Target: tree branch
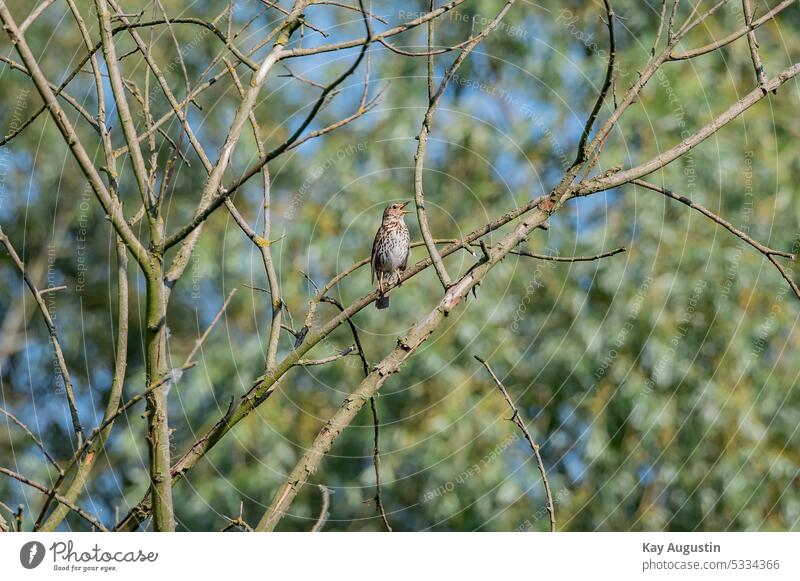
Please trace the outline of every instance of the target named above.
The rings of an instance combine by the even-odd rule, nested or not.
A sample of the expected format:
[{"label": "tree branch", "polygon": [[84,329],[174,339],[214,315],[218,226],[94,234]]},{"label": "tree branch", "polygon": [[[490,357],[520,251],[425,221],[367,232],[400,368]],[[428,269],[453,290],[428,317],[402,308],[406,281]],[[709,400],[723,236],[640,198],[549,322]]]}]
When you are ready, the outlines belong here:
[{"label": "tree branch", "polygon": [[651,160],[641,165],[622,171],[615,172],[586,181],[576,189],[576,196],[613,188],[649,174],[665,166],[695,147],[762,99],[768,92],[778,88],[787,81],[800,74],[800,63],[796,63],[768,81],[763,87],[757,87],[709,123],[673,147]]},{"label": "tree branch", "polygon": [[[61,503],[98,529],[104,532],[108,532],[108,529],[95,517],[60,495],[55,493],[46,487],[20,474],[10,470],[4,467],[0,467],[0,473],[4,474],[43,493],[48,495],[52,494],[57,501]],[[16,530],[21,531],[19,525]],[[22,522],[20,517],[18,522]]]},{"label": "tree branch", "polygon": [[46,449],[41,440],[35,436],[28,426],[20,420],[12,413],[0,407],[0,412],[12,421],[25,432],[28,437],[32,440],[41,451],[45,457],[53,466],[59,474],[63,474],[63,470],[52,456]]},{"label": "tree branch", "polygon": [[759,47],[754,30],[752,28],[754,14],[749,0],[742,0],[743,11],[747,25],[750,29],[748,33],[748,43],[757,79],[759,86],[764,87],[767,81],[767,76],[759,52]]},{"label": "tree branch", "polygon": [[545,255],[531,252],[524,250],[515,250],[508,253],[511,254],[543,260],[558,262],[581,262],[594,261],[613,256],[627,251],[626,247],[619,247],[619,248],[606,252],[590,256],[561,256]]},{"label": "tree branch", "polygon": [[729,222],[701,205],[689,199],[666,188],[636,178],[631,183],[662,194],[683,204],[701,213],[723,227],[761,253],[775,266],[791,288],[796,296],[800,299],[800,288],[785,269],[774,259],[778,256],[795,260],[795,254],[770,248],[762,244],[734,226]]},{"label": "tree branch", "polygon": [[725,37],[719,40],[700,47],[683,52],[670,53],[668,60],[672,61],[685,60],[691,59],[714,51],[731,43],[771,20],[786,8],[798,0],[783,0],[764,15]]},{"label": "tree branch", "polygon": [[[103,451],[105,443],[111,432],[113,419],[118,416],[116,412],[120,402],[127,368],[129,321],[129,312],[128,301],[129,297],[127,265],[128,267],[127,248],[116,236],[117,266],[117,330],[114,366],[114,374],[104,415],[104,426],[100,429],[94,429],[84,443],[75,453],[68,469],[79,462],[75,475],[63,496],[73,504],[84,489],[99,454]],[[53,497],[51,493],[46,501],[34,526],[34,530],[54,531],[66,516],[67,512],[64,504],[59,504],[50,516],[42,522]],[[53,493],[58,489],[64,476],[68,471],[64,471],[61,478],[53,487]],[[87,448],[88,452],[84,458],[83,453]]]},{"label": "tree branch", "polygon": [[552,494],[543,461],[540,452],[539,445],[535,443],[521,416],[519,411],[513,402],[505,387],[485,360],[474,354],[474,358],[484,366],[491,376],[513,413],[510,420],[514,422],[523,433],[534,454],[546,493],[547,504],[546,505],[550,520],[550,532],[556,532],[556,520]]},{"label": "tree branch", "polygon": [[[283,304],[278,278],[271,253],[271,243],[269,239],[271,232],[271,186],[268,166],[265,164],[261,169],[263,180],[263,197],[262,208],[264,212],[264,223],[261,237],[256,233],[238,211],[229,197],[224,201],[231,215],[242,230],[255,245],[258,249],[261,256],[270,291],[272,315],[270,331],[267,348],[266,368],[270,370],[275,369],[280,336],[281,319]],[[252,110],[249,115],[249,119],[259,156],[263,156],[265,152],[260,128]],[[241,96],[244,97],[244,89],[234,68],[229,66],[229,70],[235,85]]]},{"label": "tree branch", "polygon": [[0,226],[0,243],[4,246],[21,275],[26,285],[32,294],[45,322],[61,376],[63,381],[74,431],[77,439],[77,447],[81,448],[83,441],[83,428],[80,421],[72,382],[58,335],[56,327],[46,303],[41,294],[29,276],[21,259],[9,239]]},{"label": "tree branch", "polygon": [[323,485],[318,485],[322,496],[322,503],[320,513],[318,518],[311,530],[311,532],[320,532],[330,516],[329,510],[331,490]]},{"label": "tree branch", "polygon": [[149,259],[147,251],[135,235],[126,221],[119,200],[108,191],[98,171],[93,164],[66,115],[58,102],[54,93],[39,66],[24,37],[20,32],[4,0],[0,0],[0,18],[18,53],[28,71],[56,125],[64,138],[106,213],[110,216],[111,222],[137,261],[146,272],[149,267]]},{"label": "tree branch", "polygon": [[613,83],[616,54],[616,43],[614,27],[614,21],[615,17],[612,5],[610,0],[603,0],[607,16],[607,24],[609,35],[609,54],[604,82],[599,93],[592,110],[585,124],[579,143],[575,164],[581,163],[587,159],[588,155],[586,148],[588,138],[602,106]]},{"label": "tree branch", "polygon": [[[447,290],[452,283],[436,245],[428,223],[425,207],[423,183],[424,162],[427,144],[433,118],[446,88],[460,66],[472,51],[500,22],[513,5],[515,0],[508,0],[494,19],[489,22],[480,33],[473,38],[463,49],[446,71],[437,91],[433,94],[433,57],[429,56],[428,69],[429,105],[423,119],[421,128],[416,138],[418,142],[415,158],[414,186],[415,192],[415,202],[420,230],[427,250],[431,258],[434,268],[443,288]],[[429,23],[428,47],[430,51],[433,40],[433,28]]]}]

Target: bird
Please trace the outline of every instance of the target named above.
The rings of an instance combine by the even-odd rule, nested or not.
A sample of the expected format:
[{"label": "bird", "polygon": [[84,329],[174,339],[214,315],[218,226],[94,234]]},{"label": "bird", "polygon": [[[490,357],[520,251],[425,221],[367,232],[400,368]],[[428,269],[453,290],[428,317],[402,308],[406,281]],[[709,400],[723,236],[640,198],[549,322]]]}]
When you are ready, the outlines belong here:
[{"label": "bird", "polygon": [[410,237],[408,229],[404,221],[404,214],[413,213],[404,209],[408,202],[401,203],[391,203],[384,210],[381,225],[377,232],[373,243],[371,257],[371,284],[374,284],[377,274],[379,297],[376,303],[376,309],[386,309],[389,305],[389,297],[385,287],[392,284],[391,278],[396,276],[396,281],[399,287],[401,273],[406,270],[410,248]]}]

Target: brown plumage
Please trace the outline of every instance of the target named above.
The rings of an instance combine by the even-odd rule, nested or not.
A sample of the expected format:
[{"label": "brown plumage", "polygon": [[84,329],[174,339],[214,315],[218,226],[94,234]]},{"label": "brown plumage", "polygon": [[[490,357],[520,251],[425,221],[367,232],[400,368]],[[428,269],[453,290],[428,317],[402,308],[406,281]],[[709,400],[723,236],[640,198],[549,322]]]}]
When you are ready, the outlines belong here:
[{"label": "brown plumage", "polygon": [[392,284],[392,277],[396,277],[396,283],[400,284],[400,273],[406,269],[408,260],[410,245],[410,239],[409,232],[404,222],[404,214],[412,213],[404,209],[408,202],[403,203],[393,203],[387,206],[383,214],[382,223],[376,234],[373,244],[371,256],[371,280],[374,285],[376,273],[377,275],[380,296],[375,305],[379,309],[389,308],[389,298],[386,286]]}]

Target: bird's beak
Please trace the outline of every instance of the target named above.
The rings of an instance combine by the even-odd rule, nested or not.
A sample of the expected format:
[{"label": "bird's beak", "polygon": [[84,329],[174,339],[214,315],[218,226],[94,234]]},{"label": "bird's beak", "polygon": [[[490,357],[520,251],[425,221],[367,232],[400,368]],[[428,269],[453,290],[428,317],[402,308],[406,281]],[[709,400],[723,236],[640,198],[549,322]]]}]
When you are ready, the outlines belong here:
[{"label": "bird's beak", "polygon": [[405,215],[405,214],[409,214],[413,213],[412,211],[408,210],[404,210],[404,209],[410,202],[407,201],[401,205],[401,209],[403,209],[402,213]]}]

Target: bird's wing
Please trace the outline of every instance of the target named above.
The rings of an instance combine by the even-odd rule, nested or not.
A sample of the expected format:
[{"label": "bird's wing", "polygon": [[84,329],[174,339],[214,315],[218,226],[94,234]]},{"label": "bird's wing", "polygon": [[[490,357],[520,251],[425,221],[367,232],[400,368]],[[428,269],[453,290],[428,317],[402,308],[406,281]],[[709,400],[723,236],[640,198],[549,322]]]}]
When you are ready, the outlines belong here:
[{"label": "bird's wing", "polygon": [[401,260],[401,265],[399,269],[402,273],[406,270],[409,257],[410,253],[410,235],[406,228],[405,236],[406,240],[405,255],[402,261]]},{"label": "bird's wing", "polygon": [[373,242],[370,261],[371,273],[371,284],[375,284],[374,283],[376,268],[375,262],[376,260],[376,248],[380,231],[380,227],[376,234]]}]

